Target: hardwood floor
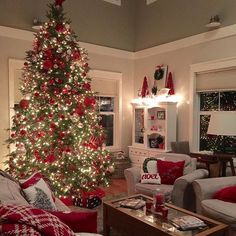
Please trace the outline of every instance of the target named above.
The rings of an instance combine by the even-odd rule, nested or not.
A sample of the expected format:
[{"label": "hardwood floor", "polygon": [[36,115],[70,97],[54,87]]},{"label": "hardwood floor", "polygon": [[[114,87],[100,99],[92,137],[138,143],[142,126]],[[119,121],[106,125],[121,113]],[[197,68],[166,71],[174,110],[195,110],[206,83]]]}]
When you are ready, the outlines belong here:
[{"label": "hardwood floor", "polygon": [[105,191],[106,195],[118,195],[123,193],[127,193],[127,189],[126,180],[124,179],[112,179],[111,185],[109,187],[103,188],[101,188]]}]

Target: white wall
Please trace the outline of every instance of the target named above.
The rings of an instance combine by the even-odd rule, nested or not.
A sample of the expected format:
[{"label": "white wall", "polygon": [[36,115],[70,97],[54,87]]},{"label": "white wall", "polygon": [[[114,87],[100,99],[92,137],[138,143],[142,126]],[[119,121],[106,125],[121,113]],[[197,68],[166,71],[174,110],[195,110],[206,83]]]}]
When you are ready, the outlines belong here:
[{"label": "white wall", "polygon": [[[121,149],[127,153],[128,149],[127,146],[131,144],[131,107],[130,102],[133,97],[133,67],[134,63],[129,54],[123,51],[93,46],[91,46],[91,54],[88,49],[89,57],[89,65],[92,69],[96,69],[108,71],[120,72],[123,74],[122,85],[122,92],[124,95],[122,99],[122,105],[121,138]],[[28,40],[22,40],[25,32],[21,31],[20,34],[21,39],[17,39],[1,36],[0,37],[0,70],[1,74],[0,99],[0,114],[1,118],[0,127],[0,168],[3,167],[2,163],[6,157],[9,152],[5,141],[9,136],[9,131],[6,130],[9,128],[9,107],[8,62],[9,58],[24,59],[26,51],[32,48],[32,40],[30,34],[25,34],[25,38]],[[11,34],[13,31],[9,30],[11,37],[17,37],[17,33]],[[81,44],[82,47],[87,44]],[[95,50],[98,48],[100,50]]]},{"label": "white wall", "polygon": [[[191,46],[170,51],[167,44],[163,53],[152,53],[153,55],[147,57],[137,58],[135,61],[134,77],[135,79],[134,92],[135,95],[142,84],[143,78],[146,74],[153,82],[153,76],[154,70],[156,65],[164,64],[168,65],[169,69],[173,74],[173,78],[175,90],[175,92],[179,94],[185,99],[181,102],[178,107],[178,140],[181,141],[185,140],[189,140],[189,135],[190,127],[189,129],[190,107],[189,101],[190,97],[189,91],[190,83],[190,65],[193,64],[208,61],[224,58],[236,56],[236,36],[232,36],[226,38],[205,42]],[[164,81],[158,81],[161,88]],[[137,57],[141,56],[140,52]],[[152,84],[149,85],[152,87]]]},{"label": "white wall", "polygon": [[[132,113],[130,102],[133,98],[137,96],[137,90],[141,87],[144,76],[147,76],[153,80],[153,74],[156,65],[165,64],[169,66],[169,71],[173,72],[173,79],[176,93],[180,94],[184,98],[178,107],[178,140],[189,140],[189,133],[190,129],[189,125],[190,109],[189,101],[190,97],[189,91],[190,81],[190,65],[197,63],[236,56],[236,28],[234,25],[227,36],[224,29],[204,35],[200,35],[186,43],[188,40],[180,41],[181,48],[177,48],[175,43],[172,45],[164,45],[135,53],[128,52],[104,47],[100,47],[95,45],[80,44],[87,49],[89,54],[89,64],[92,69],[105,70],[123,73],[122,88],[122,98],[121,149],[127,153],[128,149],[127,146],[131,145]],[[0,128],[0,163],[8,152],[7,147],[3,145],[8,136],[8,132],[6,130],[9,126],[8,74],[8,58],[14,58],[23,59],[25,56],[25,51],[32,48],[32,37],[21,31],[21,39],[6,38],[2,36],[2,31],[0,31],[0,69],[1,75],[0,98],[0,113],[1,117]],[[8,30],[3,32],[8,36]],[[158,86],[163,87],[163,82]],[[14,32],[14,38],[18,34]],[[212,42],[209,36],[212,36]],[[199,43],[203,37],[202,43]],[[27,38],[27,40],[22,39]]]}]

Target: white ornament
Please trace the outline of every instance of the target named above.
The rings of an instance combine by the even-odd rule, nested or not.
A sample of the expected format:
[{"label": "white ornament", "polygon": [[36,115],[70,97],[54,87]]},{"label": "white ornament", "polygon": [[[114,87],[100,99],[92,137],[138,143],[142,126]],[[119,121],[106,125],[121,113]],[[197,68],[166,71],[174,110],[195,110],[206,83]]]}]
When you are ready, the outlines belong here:
[{"label": "white ornament", "polygon": [[79,128],[83,128],[84,124],[83,126],[83,123],[79,123],[78,126]]},{"label": "white ornament", "polygon": [[52,40],[53,43],[57,43],[57,38],[55,37],[53,37]]},{"label": "white ornament", "polygon": [[57,51],[57,53],[61,53],[62,52],[62,48],[58,48]]},{"label": "white ornament", "polygon": [[56,69],[58,68],[58,65],[56,64],[55,63],[53,67]]},{"label": "white ornament", "polygon": [[66,35],[65,38],[68,42],[71,38],[69,35]]},{"label": "white ornament", "polygon": [[115,169],[114,166],[109,166],[108,169],[109,172],[112,173],[113,173]]},{"label": "white ornament", "polygon": [[68,24],[66,24],[65,27],[67,30],[70,29],[70,25]]},{"label": "white ornament", "polygon": [[72,52],[69,48],[67,51],[68,56],[69,54],[70,56]]}]

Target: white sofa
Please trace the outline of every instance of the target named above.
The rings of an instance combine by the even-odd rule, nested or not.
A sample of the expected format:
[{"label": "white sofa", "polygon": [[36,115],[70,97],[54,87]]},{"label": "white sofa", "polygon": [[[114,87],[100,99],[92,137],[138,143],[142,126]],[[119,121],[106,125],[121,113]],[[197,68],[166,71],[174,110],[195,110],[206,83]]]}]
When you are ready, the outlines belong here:
[{"label": "white sofa", "polygon": [[160,153],[155,157],[164,157],[166,161],[171,161],[175,162],[180,161],[185,161],[184,171],[184,175],[175,180],[174,185],[167,185],[163,184],[159,185],[155,184],[143,184],[140,182],[141,174],[141,168],[137,167],[132,167],[125,170],[124,172],[127,184],[128,192],[129,195],[139,193],[147,195],[152,196],[154,191],[158,188],[166,194],[171,196],[171,202],[176,205],[183,208],[190,210],[195,210],[195,196],[194,191],[192,186],[192,182],[197,179],[206,178],[208,177],[208,171],[204,169],[196,169],[196,159],[192,158],[188,155],[184,154],[166,153]]},{"label": "white sofa", "polygon": [[236,236],[236,203],[227,202],[220,200],[216,199],[212,199],[215,192],[229,186],[236,186],[236,176],[231,176],[229,177],[223,177],[195,180],[193,183],[194,190],[196,195],[196,207],[197,213],[205,215],[211,218],[225,223],[229,225],[229,236]]}]

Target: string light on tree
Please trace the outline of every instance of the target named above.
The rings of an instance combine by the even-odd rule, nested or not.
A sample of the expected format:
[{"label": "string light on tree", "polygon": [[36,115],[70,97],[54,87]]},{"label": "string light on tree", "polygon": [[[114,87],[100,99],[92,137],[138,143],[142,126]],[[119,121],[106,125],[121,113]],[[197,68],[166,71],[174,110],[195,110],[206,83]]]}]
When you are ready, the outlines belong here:
[{"label": "string light on tree", "polygon": [[81,190],[88,191],[102,184],[109,185],[109,176],[112,168],[111,157],[110,153],[104,149],[104,142],[105,136],[102,128],[99,122],[99,115],[96,110],[96,103],[95,94],[91,89],[90,84],[91,80],[88,76],[89,69],[87,52],[79,46],[77,37],[70,26],[70,21],[65,17],[62,5],[65,0],[55,0],[55,2],[49,5],[49,10],[47,14],[48,20],[37,33],[33,42],[33,48],[26,53],[26,60],[24,64],[21,90],[23,97],[15,111],[11,133],[10,143],[14,143],[16,147],[16,151],[11,153],[8,163],[10,173],[16,177],[25,177],[25,175],[35,171],[40,171],[51,180],[58,196],[76,196]]}]

